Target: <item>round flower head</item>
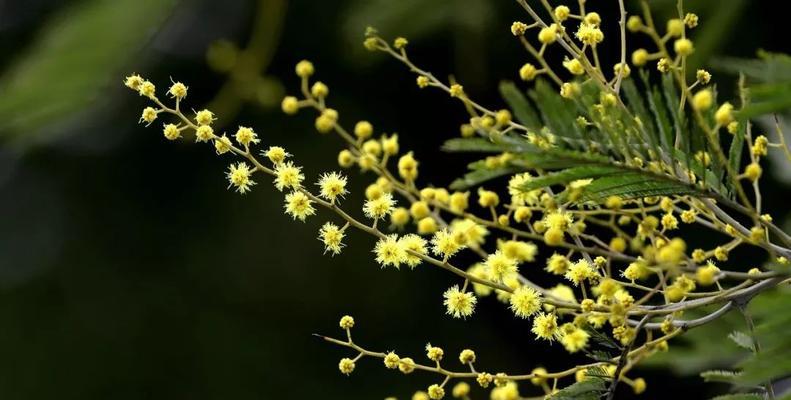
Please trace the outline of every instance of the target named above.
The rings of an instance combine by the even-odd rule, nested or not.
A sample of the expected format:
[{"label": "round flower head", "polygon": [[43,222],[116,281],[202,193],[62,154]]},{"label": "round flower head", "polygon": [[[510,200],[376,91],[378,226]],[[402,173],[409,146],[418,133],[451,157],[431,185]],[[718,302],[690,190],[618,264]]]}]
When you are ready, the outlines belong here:
[{"label": "round flower head", "polygon": [[286,213],[292,216],[295,220],[298,219],[304,222],[307,217],[315,214],[315,209],[312,204],[312,202],[307,195],[299,191],[294,191],[286,195],[285,200],[285,206]]},{"label": "round flower head", "polygon": [[141,117],[139,121],[141,123],[145,122],[147,124],[146,126],[150,125],[157,117],[158,115],[158,111],[152,107],[146,107],[141,114]]},{"label": "round flower head", "polygon": [[485,238],[490,232],[483,226],[470,219],[464,219],[462,220],[455,220],[451,223],[450,230],[456,240],[461,244],[469,246],[476,246],[481,245],[485,242]]},{"label": "round flower head", "polygon": [[582,259],[577,262],[571,265],[565,274],[565,278],[572,282],[575,286],[579,286],[583,281],[588,280],[594,278],[597,274],[593,266],[585,260]]},{"label": "round flower head", "polygon": [[297,167],[291,161],[283,163],[277,165],[274,171],[276,176],[274,182],[275,187],[280,191],[282,191],[286,188],[296,189],[300,187],[303,180],[304,180],[304,176],[301,172],[301,167]]},{"label": "round flower head", "polygon": [[395,205],[395,201],[390,193],[384,193],[376,199],[366,201],[363,208],[364,213],[366,217],[376,220],[382,219],[392,213]]},{"label": "round flower head", "polygon": [[283,163],[287,157],[292,155],[286,152],[284,148],[277,146],[272,146],[263,153],[264,157],[265,156],[275,165]]},{"label": "round flower head", "polygon": [[124,83],[127,87],[133,90],[138,90],[139,86],[144,82],[144,80],[140,75],[136,74],[132,74],[132,75],[126,77]]},{"label": "round flower head", "polygon": [[408,234],[401,237],[399,241],[401,245],[407,251],[404,263],[405,262],[410,268],[416,267],[423,260],[417,255],[409,254],[410,251],[421,255],[426,255],[427,253],[426,244],[427,246],[426,240],[419,236],[414,234]]},{"label": "round flower head", "polygon": [[296,65],[295,70],[298,77],[305,78],[310,77],[314,72],[314,66],[310,61],[306,60],[302,60]]},{"label": "round flower head", "polygon": [[407,253],[402,243],[399,242],[397,235],[393,234],[380,239],[376,244],[373,251],[376,255],[376,261],[383,267],[391,265],[397,268],[399,268],[401,264],[406,262],[407,257]]},{"label": "round flower head", "polygon": [[352,317],[348,315],[344,315],[340,320],[339,322],[339,326],[343,329],[350,329],[354,327],[355,322],[353,318],[354,317]]},{"label": "round flower head", "polygon": [[165,124],[163,130],[163,134],[167,140],[175,140],[181,137],[181,131],[176,124]]},{"label": "round flower head", "polygon": [[320,196],[331,202],[335,202],[337,198],[342,198],[347,192],[346,188],[347,178],[337,172],[332,172],[321,175],[317,184],[320,188]]},{"label": "round flower head", "polygon": [[465,247],[457,241],[447,229],[443,229],[436,232],[431,240],[432,250],[435,254],[441,256],[445,259],[449,258]]},{"label": "round flower head", "polygon": [[256,144],[260,142],[260,139],[257,138],[257,135],[251,128],[240,126],[237,131],[234,137],[235,137],[236,141],[242,145],[247,146],[251,144]]},{"label": "round flower head", "polygon": [[168,91],[168,95],[178,100],[180,100],[186,97],[188,88],[187,86],[180,82],[174,82]]},{"label": "round flower head", "polygon": [[584,330],[569,324],[566,324],[561,338],[561,342],[567,351],[571,353],[574,353],[583,349],[587,346],[588,340],[590,335]]},{"label": "round flower head", "polygon": [[510,308],[518,317],[526,318],[537,312],[541,306],[540,293],[529,287],[523,286],[516,289],[510,296]]},{"label": "round flower head", "polygon": [[197,112],[195,117],[195,121],[196,121],[198,125],[210,125],[214,120],[214,113],[207,109],[202,110]]},{"label": "round flower head", "polygon": [[152,99],[155,98],[155,93],[156,87],[151,81],[145,80],[138,85],[138,93],[142,96],[144,96]]},{"label": "round flower head", "polygon": [[227,179],[229,180],[229,184],[228,188],[235,187],[237,191],[243,194],[249,191],[251,186],[256,185],[250,178],[253,172],[246,163],[242,162],[235,164],[231,164],[227,173]]},{"label": "round flower head", "polygon": [[454,286],[450,288],[443,294],[444,300],[443,304],[447,307],[447,314],[449,314],[456,318],[468,317],[473,313],[477,302],[477,298],[472,293],[460,291],[458,286]]},{"label": "round flower head", "polygon": [[550,341],[556,339],[559,335],[557,322],[557,318],[554,313],[546,314],[542,312],[533,319],[533,326],[531,330],[538,338]]},{"label": "round flower head", "polygon": [[397,354],[393,352],[388,352],[385,356],[383,360],[384,363],[386,368],[391,369],[397,369],[400,363],[400,358]]},{"label": "round flower head", "polygon": [[355,362],[352,360],[348,358],[344,358],[340,360],[339,365],[339,369],[343,374],[348,375],[349,375],[354,371],[355,367]]},{"label": "round flower head", "polygon": [[405,358],[401,358],[398,367],[399,371],[405,374],[409,374],[413,372],[416,364],[412,358],[407,357]]},{"label": "round flower head", "polygon": [[494,280],[500,282],[516,274],[517,270],[517,263],[515,259],[509,257],[499,250],[498,250],[493,254],[488,255],[484,263],[487,269],[489,276]]},{"label": "round flower head", "polygon": [[319,232],[319,239],[325,244],[325,253],[330,252],[334,255],[339,254],[345,245],[342,242],[345,235],[343,230],[333,223],[327,222],[321,228]]},{"label": "round flower head", "polygon": [[220,137],[216,137],[214,141],[215,150],[218,155],[226,153],[231,149],[232,144],[228,138],[224,134]]},{"label": "round flower head", "polygon": [[444,355],[444,351],[441,347],[432,346],[430,343],[426,345],[426,353],[428,358],[433,361],[437,362],[441,361]]},{"label": "round flower head", "polygon": [[196,142],[207,142],[213,138],[214,138],[213,130],[211,126],[205,125],[197,127],[195,137],[196,135]]},{"label": "round flower head", "polygon": [[433,385],[430,385],[427,391],[430,399],[435,400],[442,399],[445,395],[445,391],[443,387],[436,384],[431,384]]},{"label": "round flower head", "polygon": [[299,110],[299,102],[297,98],[293,96],[287,96],[283,98],[281,104],[281,108],[284,113],[288,115],[292,115],[296,114]]}]

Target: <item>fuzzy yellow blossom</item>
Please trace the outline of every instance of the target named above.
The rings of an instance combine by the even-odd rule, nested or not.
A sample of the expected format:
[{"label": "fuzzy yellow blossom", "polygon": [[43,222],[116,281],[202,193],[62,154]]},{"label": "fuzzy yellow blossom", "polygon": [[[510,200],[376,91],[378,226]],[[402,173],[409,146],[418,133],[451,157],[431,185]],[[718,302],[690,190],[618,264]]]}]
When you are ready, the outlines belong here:
[{"label": "fuzzy yellow blossom", "polygon": [[460,352],[459,357],[459,362],[465,365],[476,362],[476,355],[474,351],[469,349],[465,349]]},{"label": "fuzzy yellow blossom", "polygon": [[405,48],[408,43],[407,39],[403,37],[398,37],[394,40],[393,45],[393,47],[400,50],[401,49]]},{"label": "fuzzy yellow blossom", "polygon": [[335,255],[339,254],[345,245],[341,242],[345,236],[344,230],[332,223],[328,222],[319,229],[319,238],[323,243],[325,247],[325,253],[329,252]]},{"label": "fuzzy yellow blossom", "polygon": [[453,388],[451,392],[453,397],[456,398],[462,398],[466,397],[469,393],[470,391],[470,387],[468,383],[462,381],[462,382],[457,383]]},{"label": "fuzzy yellow blossom", "polygon": [[643,23],[641,17],[637,15],[632,15],[627,19],[626,28],[631,32],[636,32],[643,28]]},{"label": "fuzzy yellow blossom", "polygon": [[402,242],[399,242],[397,235],[392,234],[379,239],[377,242],[373,251],[376,256],[376,261],[383,267],[391,265],[397,268],[399,268],[401,264],[406,262],[407,254]]},{"label": "fuzzy yellow blossom", "polygon": [[519,36],[524,35],[528,27],[525,23],[518,21],[516,21],[512,23],[511,27],[511,31],[514,36]]},{"label": "fuzzy yellow blossom", "polygon": [[694,94],[691,103],[692,107],[696,110],[703,111],[708,110],[712,106],[713,100],[713,95],[710,89],[704,89]]},{"label": "fuzzy yellow blossom", "polygon": [[586,280],[591,280],[598,276],[594,268],[590,263],[583,259],[582,259],[570,265],[564,276],[568,280],[572,282],[575,286],[579,286],[581,284]]},{"label": "fuzzy yellow blossom", "polygon": [[510,304],[510,309],[514,312],[516,316],[523,318],[527,318],[539,311],[542,303],[541,301],[540,294],[535,290],[527,286],[523,286],[516,289],[511,295],[509,300]]},{"label": "fuzzy yellow blossom", "polygon": [[423,88],[428,87],[430,82],[429,78],[423,75],[421,75],[416,78],[416,83],[418,87],[422,89]]},{"label": "fuzzy yellow blossom", "polygon": [[390,216],[390,221],[393,226],[400,229],[402,228],[409,222],[410,218],[409,210],[405,208],[401,207],[396,207],[393,211]]},{"label": "fuzzy yellow blossom", "polygon": [[439,385],[435,384],[433,384],[428,387],[427,392],[430,399],[435,400],[442,399],[445,395],[445,391],[443,387]]},{"label": "fuzzy yellow blossom", "polygon": [[365,216],[371,219],[378,220],[385,218],[392,213],[395,205],[395,201],[390,193],[384,193],[376,199],[369,200],[365,202],[363,209]]},{"label": "fuzzy yellow blossom", "polygon": [[460,98],[464,96],[464,90],[462,85],[458,84],[452,84],[450,87],[449,92],[452,97],[455,97]]},{"label": "fuzzy yellow blossom", "polygon": [[231,164],[227,173],[227,178],[229,182],[229,188],[234,186],[238,192],[243,194],[249,191],[251,187],[256,184],[250,178],[253,172],[246,163],[242,162],[235,164]]},{"label": "fuzzy yellow blossom", "polygon": [[391,369],[397,369],[400,363],[400,357],[394,352],[388,352],[383,359],[383,362],[386,368]]},{"label": "fuzzy yellow blossom", "polygon": [[213,129],[207,125],[203,125],[198,127],[196,130],[196,142],[207,142],[214,137]]},{"label": "fuzzy yellow blossom", "polygon": [[659,59],[657,63],[657,70],[663,73],[665,73],[669,72],[672,66],[672,61],[667,58],[664,57]]},{"label": "fuzzy yellow blossom", "polygon": [[145,80],[138,85],[138,93],[142,96],[144,96],[152,99],[155,98],[155,93],[156,87],[151,81]]},{"label": "fuzzy yellow blossom", "polygon": [[265,156],[275,165],[283,163],[287,157],[292,155],[286,152],[284,148],[277,146],[271,146],[262,154]]},{"label": "fuzzy yellow blossom", "polygon": [[568,6],[561,5],[554,8],[553,14],[558,21],[562,22],[569,18],[571,11]]},{"label": "fuzzy yellow blossom", "polygon": [[559,335],[557,320],[556,314],[552,313],[546,314],[542,312],[535,316],[531,331],[535,334],[537,338],[550,341],[557,339]]},{"label": "fuzzy yellow blossom", "polygon": [[725,102],[719,107],[715,113],[715,121],[718,125],[725,126],[733,121],[733,105],[728,102]]},{"label": "fuzzy yellow blossom", "polygon": [[294,220],[298,219],[304,222],[307,217],[315,214],[315,209],[312,204],[313,203],[307,195],[299,191],[294,191],[286,195],[285,200],[285,209],[287,214],[291,215]]},{"label": "fuzzy yellow blossom", "polygon": [[546,264],[546,271],[556,275],[561,275],[565,274],[567,270],[570,265],[568,258],[562,255],[555,253],[547,259]]},{"label": "fuzzy yellow blossom", "polygon": [[597,25],[586,22],[580,24],[579,28],[576,33],[576,37],[583,43],[590,46],[595,46],[603,41],[604,35]]},{"label": "fuzzy yellow blossom", "polygon": [[680,37],[684,32],[684,22],[680,19],[674,18],[676,19],[671,19],[667,21],[666,28],[668,34],[672,37]]},{"label": "fuzzy yellow blossom", "polygon": [[621,253],[625,251],[627,246],[626,240],[624,238],[620,237],[615,237],[610,241],[609,246],[613,251]]},{"label": "fuzzy yellow blossom", "polygon": [[436,255],[441,256],[445,259],[449,258],[465,247],[465,246],[457,242],[451,233],[446,228],[436,232],[431,240],[432,250]]},{"label": "fuzzy yellow blossom", "polygon": [[519,263],[535,261],[535,256],[537,253],[538,249],[536,245],[532,243],[515,240],[510,240],[506,241],[502,241],[498,242],[498,248],[508,257],[515,260]]},{"label": "fuzzy yellow blossom", "polygon": [[560,93],[561,97],[568,99],[572,99],[578,96],[581,92],[581,87],[578,83],[574,82],[564,82],[561,86]]},{"label": "fuzzy yellow blossom", "polygon": [[293,96],[285,96],[281,102],[281,109],[285,114],[289,115],[293,115],[297,113],[299,109],[299,102],[297,98]]},{"label": "fuzzy yellow blossom", "polygon": [[613,67],[614,74],[617,76],[620,74],[623,78],[627,78],[631,75],[631,70],[628,64],[616,63]]},{"label": "fuzzy yellow blossom", "polygon": [[175,140],[181,137],[181,131],[177,125],[173,124],[165,124],[163,128],[163,134],[166,139],[171,140]]},{"label": "fuzzy yellow blossom", "polygon": [[634,51],[631,56],[632,64],[638,67],[642,67],[647,63],[649,56],[647,50],[641,48]]},{"label": "fuzzy yellow blossom", "polygon": [[694,51],[694,46],[692,41],[685,38],[675,40],[674,45],[674,49],[676,53],[682,56],[687,56],[691,55]]},{"label": "fuzzy yellow blossom", "polygon": [[567,69],[571,73],[574,75],[581,75],[585,73],[585,70],[583,65],[579,60],[575,58],[576,59],[567,59],[562,62],[563,67]]},{"label": "fuzzy yellow blossom", "polygon": [[705,85],[706,84],[708,84],[711,79],[711,75],[708,71],[701,69],[700,69],[696,71],[696,80],[701,83]]},{"label": "fuzzy yellow blossom", "polygon": [[405,357],[400,359],[399,365],[398,367],[399,371],[405,374],[409,374],[413,372],[415,369],[415,365],[416,365],[413,359],[408,357]]},{"label": "fuzzy yellow blossom", "polygon": [[359,139],[364,140],[368,139],[373,133],[373,127],[371,123],[363,120],[356,123],[354,128],[354,132],[355,136]]},{"label": "fuzzy yellow blossom", "polygon": [[180,100],[186,97],[188,89],[186,85],[181,82],[174,82],[168,91],[168,95],[175,99]]},{"label": "fuzzy yellow blossom", "polygon": [[768,153],[768,147],[769,143],[767,137],[762,135],[760,135],[755,138],[752,149],[752,154],[756,157],[766,156]]},{"label": "fuzzy yellow blossom", "polygon": [[519,77],[524,81],[532,81],[538,74],[538,69],[533,64],[529,63],[525,63],[519,70]]},{"label": "fuzzy yellow blossom", "polygon": [[426,248],[427,244],[426,240],[415,234],[409,234],[402,236],[399,240],[399,242],[406,252],[406,254],[404,262],[411,268],[415,268],[422,261],[421,256],[424,256],[428,253]]},{"label": "fuzzy yellow blossom", "polygon": [[301,172],[301,167],[296,166],[290,161],[276,165],[275,170],[274,169],[275,177],[274,184],[278,191],[282,191],[286,188],[295,189],[301,187],[301,184],[305,177]]},{"label": "fuzzy yellow blossom", "polygon": [[540,29],[538,36],[539,42],[543,44],[549,44],[554,43],[557,39],[558,26],[554,24]]},{"label": "fuzzy yellow blossom", "polygon": [[352,359],[346,358],[342,358],[339,363],[338,367],[342,374],[349,375],[354,371],[355,367],[355,363]]},{"label": "fuzzy yellow blossom", "polygon": [[215,119],[213,112],[207,109],[204,109],[196,112],[194,119],[198,125],[211,125]]},{"label": "fuzzy yellow blossom", "polygon": [[494,378],[491,374],[487,373],[478,373],[476,377],[476,381],[481,387],[486,388],[491,384],[494,379]]},{"label": "fuzzy yellow blossom", "polygon": [[447,307],[447,314],[451,315],[456,318],[461,318],[470,316],[474,311],[477,299],[472,293],[459,290],[458,286],[453,286],[443,294],[444,300],[443,304]]},{"label": "fuzzy yellow blossom", "polygon": [[557,211],[546,214],[542,222],[547,229],[558,229],[562,231],[567,231],[573,222],[573,218],[571,214],[567,212]]},{"label": "fuzzy yellow blossom", "polygon": [[714,265],[710,260],[706,266],[699,267],[696,271],[695,275],[697,283],[703,286],[707,286],[711,285],[715,282],[720,271],[720,269]]},{"label": "fuzzy yellow blossom", "polygon": [[496,192],[486,190],[482,188],[478,188],[478,202],[480,206],[485,208],[496,207],[499,203],[499,197]]},{"label": "fuzzy yellow blossom", "polygon": [[432,346],[430,343],[425,346],[426,354],[427,358],[432,361],[436,362],[440,362],[444,356],[444,351],[441,347]]},{"label": "fuzzy yellow blossom", "polygon": [[452,212],[457,213],[463,213],[469,206],[469,192],[455,192],[449,196],[449,205]]},{"label": "fuzzy yellow blossom", "polygon": [[319,133],[329,133],[334,128],[338,118],[338,113],[333,109],[326,108],[314,121],[314,126]]},{"label": "fuzzy yellow blossom", "polygon": [[575,353],[583,349],[587,346],[589,337],[590,335],[585,330],[571,326],[565,328],[561,337],[561,342],[566,350],[571,353]]},{"label": "fuzzy yellow blossom", "polygon": [[667,212],[669,213],[664,214],[661,220],[661,223],[664,229],[669,230],[673,230],[678,228],[678,221],[672,212]]},{"label": "fuzzy yellow blossom", "polygon": [[141,116],[139,122],[141,123],[146,122],[147,126],[151,124],[157,117],[159,111],[158,111],[152,107],[147,107],[142,111]]},{"label": "fuzzy yellow blossom", "polygon": [[398,168],[399,176],[408,182],[412,182],[417,178],[418,174],[418,163],[415,159],[412,152],[408,152],[406,155],[401,156],[398,162]]},{"label": "fuzzy yellow blossom", "polygon": [[753,162],[745,167],[744,176],[752,182],[754,182],[758,180],[762,174],[762,169],[758,163]]},{"label": "fuzzy yellow blossom", "polygon": [[432,217],[427,217],[418,221],[417,226],[418,233],[422,235],[432,234],[436,232],[439,228],[436,220]]},{"label": "fuzzy yellow blossom", "polygon": [[339,322],[339,326],[343,329],[350,329],[354,327],[355,322],[353,318],[354,317],[352,317],[348,315],[344,315],[340,320]]},{"label": "fuzzy yellow blossom", "polygon": [[682,222],[689,224],[690,223],[694,223],[696,219],[698,213],[694,210],[690,209],[688,210],[684,210],[681,214],[681,218]]},{"label": "fuzzy yellow blossom", "polygon": [[133,90],[138,90],[140,85],[144,82],[144,80],[140,75],[136,74],[132,74],[132,75],[126,77],[124,81],[124,85]]},{"label": "fuzzy yellow blossom", "polygon": [[307,78],[314,74],[314,66],[310,61],[306,60],[302,60],[296,64],[295,71],[297,75],[302,78]]},{"label": "fuzzy yellow blossom", "polygon": [[321,175],[317,183],[320,189],[319,195],[325,199],[334,203],[339,198],[343,198],[344,195],[348,193],[346,189],[347,179],[346,177],[337,172],[332,172],[328,173],[325,173]]},{"label": "fuzzy yellow blossom", "polygon": [[215,137],[214,143],[216,154],[222,154],[227,153],[231,148],[232,143],[230,141],[224,133],[221,137]]},{"label": "fuzzy yellow blossom", "polygon": [[247,127],[240,126],[237,131],[234,137],[236,141],[242,145],[247,146],[251,144],[256,144],[260,142],[260,139],[257,138],[257,134],[251,128]]},{"label": "fuzzy yellow blossom", "polygon": [[496,281],[502,281],[516,274],[517,270],[517,261],[507,256],[502,252],[498,250],[495,253],[488,255],[484,263],[490,278]]}]

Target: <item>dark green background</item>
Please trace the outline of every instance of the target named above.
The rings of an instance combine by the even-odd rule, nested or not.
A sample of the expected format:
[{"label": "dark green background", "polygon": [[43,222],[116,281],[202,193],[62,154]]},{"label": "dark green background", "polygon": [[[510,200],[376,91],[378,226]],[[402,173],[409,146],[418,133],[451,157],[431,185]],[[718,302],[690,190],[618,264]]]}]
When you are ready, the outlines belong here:
[{"label": "dark green background", "polygon": [[[106,20],[81,50],[123,48],[108,66],[89,60],[69,59],[71,52],[55,51],[38,56],[59,66],[51,76],[33,76],[35,82],[78,80],[75,73],[85,69],[95,76],[79,90],[50,86],[24,105],[13,96],[14,73],[43,37],[59,37],[47,28],[106,1],[6,1],[0,8],[0,47],[3,51],[0,115],[0,399],[380,399],[393,394],[402,399],[438,380],[420,372],[407,377],[384,369],[378,360],[364,359],[350,378],[338,373],[337,360],[351,354],[312,338],[311,333],[341,335],[336,322],[345,312],[357,317],[356,339],[375,350],[395,350],[422,361],[425,342],[445,347],[449,365],[457,369],[456,353],[468,346],[478,351],[480,367],[489,371],[528,371],[539,364],[557,370],[583,359],[532,341],[528,322],[517,321],[494,299],[483,299],[476,314],[466,321],[445,317],[441,293],[458,279],[425,265],[414,271],[379,268],[371,257],[372,239],[353,232],[343,253],[333,258],[322,256],[322,246],[315,238],[320,224],[335,217],[323,211],[305,223],[296,223],[282,213],[282,196],[263,178],[250,194],[241,196],[226,190],[224,171],[231,157],[216,157],[210,146],[168,142],[161,137],[159,120],[149,130],[135,124],[146,101],[121,86],[122,77],[133,70],[153,79],[162,90],[172,77],[191,86],[187,103],[197,109],[213,99],[229,77],[206,66],[206,49],[217,38],[244,45],[255,26],[270,27],[273,57],[262,81],[244,78],[218,102],[229,111],[217,123],[231,132],[238,123],[255,127],[265,145],[283,145],[303,167],[310,183],[322,172],[333,169],[341,142],[335,137],[318,135],[312,128],[313,115],[309,110],[291,118],[279,113],[279,97],[298,88],[292,65],[304,57],[313,60],[319,77],[331,87],[330,102],[347,126],[362,118],[372,121],[378,131],[399,132],[403,149],[415,149],[421,164],[421,184],[447,185],[469,159],[438,153],[439,143],[455,134],[466,116],[460,106],[438,91],[416,89],[413,76],[391,59],[362,51],[362,32],[367,24],[376,24],[386,37],[409,36],[412,58],[442,78],[453,72],[471,95],[494,108],[503,107],[495,89],[500,79],[513,79],[527,56],[507,30],[512,20],[528,18],[515,2],[475,0],[324,1],[302,0],[284,2],[282,19],[273,10],[258,20],[258,7],[278,8],[270,1],[148,1],[143,35],[126,44],[107,43],[116,20]],[[713,8],[736,7],[736,16],[714,36],[712,54],[753,57],[756,47],[788,52],[783,17],[763,1],[691,2],[700,7],[703,27]],[[698,377],[680,378],[665,370],[644,370],[651,398],[671,390],[698,397],[724,388],[702,385]],[[350,170],[352,195],[343,203],[358,214],[361,192],[371,178]],[[787,210],[776,183],[765,200],[778,218]],[[612,23],[614,1],[594,1],[588,4]],[[720,94],[731,97],[734,77],[715,74],[721,83]],[[64,99],[76,108],[45,114],[48,103]],[[525,267],[526,273],[542,276],[539,264]],[[674,2],[664,1],[658,7],[671,10]],[[117,10],[113,18],[125,18],[127,10]],[[135,6],[134,2],[117,2],[117,7]],[[617,37],[608,30],[606,45]]]}]

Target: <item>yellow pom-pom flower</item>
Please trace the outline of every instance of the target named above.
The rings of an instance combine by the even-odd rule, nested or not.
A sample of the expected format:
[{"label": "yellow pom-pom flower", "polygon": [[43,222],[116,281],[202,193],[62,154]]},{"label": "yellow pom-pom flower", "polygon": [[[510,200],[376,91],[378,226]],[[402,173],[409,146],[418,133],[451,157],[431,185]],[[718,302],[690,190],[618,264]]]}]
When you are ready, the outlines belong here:
[{"label": "yellow pom-pom flower", "polygon": [[250,191],[251,186],[255,185],[255,182],[250,179],[253,172],[246,163],[240,162],[235,164],[231,164],[227,173],[227,178],[229,182],[228,188],[235,187],[238,192],[243,194]]},{"label": "yellow pom-pom flower", "polygon": [[539,311],[542,303],[541,301],[540,294],[535,290],[527,286],[523,286],[518,288],[511,294],[509,302],[510,302],[510,309],[514,312],[516,316],[523,318],[527,318]]},{"label": "yellow pom-pom flower", "polygon": [[465,318],[471,315],[474,311],[477,299],[472,293],[459,290],[459,286],[453,286],[443,293],[444,300],[443,304],[447,307],[447,314],[451,315],[456,318]]}]

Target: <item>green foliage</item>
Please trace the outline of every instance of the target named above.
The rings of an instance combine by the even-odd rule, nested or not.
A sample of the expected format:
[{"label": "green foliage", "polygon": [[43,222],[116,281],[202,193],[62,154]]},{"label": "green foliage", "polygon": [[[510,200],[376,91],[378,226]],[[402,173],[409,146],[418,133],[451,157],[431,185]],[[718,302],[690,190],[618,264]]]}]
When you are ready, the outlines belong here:
[{"label": "green foliage", "polygon": [[757,59],[725,58],[718,60],[715,64],[719,69],[736,74],[742,74],[748,79],[751,102],[739,115],[740,119],[747,119],[766,114],[788,110],[791,106],[791,56],[785,54],[760,51]]},{"label": "green foliage", "polygon": [[606,380],[598,376],[588,375],[585,379],[569,386],[561,390],[552,396],[552,400],[598,400],[606,391]]},{"label": "green foliage", "polygon": [[129,72],[125,70],[133,59],[139,56],[137,52],[160,24],[165,21],[176,0],[93,0],[70,6],[54,18],[38,36],[27,51],[18,58],[0,80],[0,90],[4,94],[0,100],[0,131],[7,135],[4,139],[26,144],[45,139],[39,135],[49,124],[77,117],[97,102],[109,85],[118,83],[118,77]]},{"label": "green foliage", "polygon": [[[691,194],[697,197],[730,197],[733,187],[723,182],[724,169],[713,163],[707,168],[690,155],[707,150],[702,132],[692,126],[678,106],[680,99],[671,77],[665,74],[659,86],[652,86],[646,73],[641,73],[642,91],[632,79],[623,80],[625,107],[601,105],[601,90],[590,81],[581,85],[582,93],[573,100],[563,99],[548,82],[541,80],[525,95],[511,81],[500,84],[500,92],[517,120],[528,132],[523,135],[493,135],[488,139],[481,138],[451,139],[444,144],[444,151],[460,152],[509,153],[506,164],[487,171],[487,162],[471,163],[472,171],[454,183],[452,189],[464,189],[519,170],[535,169],[546,171],[520,188],[525,191],[589,179],[591,184],[583,186],[573,199],[580,202],[599,201],[609,196],[619,196],[626,199],[650,196],[683,195]],[[734,170],[738,170],[745,135],[743,130],[735,136],[729,149]],[[699,184],[692,184],[658,166],[679,165],[695,173],[699,177]],[[553,142],[552,146],[540,145],[541,140]]]}]

